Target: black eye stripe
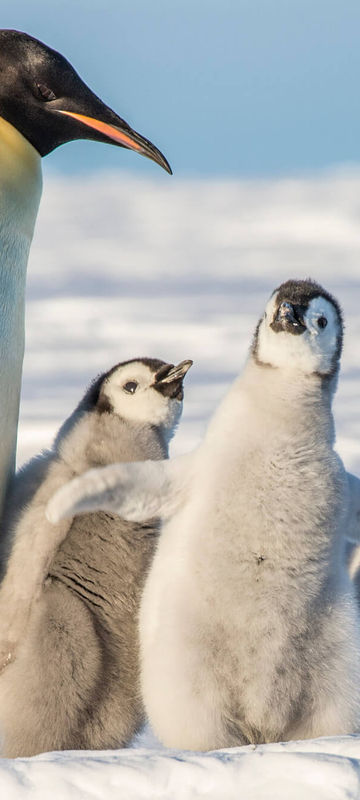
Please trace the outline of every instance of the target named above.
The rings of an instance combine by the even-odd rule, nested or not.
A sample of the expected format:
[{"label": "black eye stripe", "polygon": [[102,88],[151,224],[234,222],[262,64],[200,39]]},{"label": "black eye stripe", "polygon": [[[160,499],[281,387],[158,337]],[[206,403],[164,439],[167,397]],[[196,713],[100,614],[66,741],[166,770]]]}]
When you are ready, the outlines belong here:
[{"label": "black eye stripe", "polygon": [[136,390],[138,387],[138,383],[135,381],[130,381],[123,385],[123,390],[127,392],[127,393],[134,394]]}]

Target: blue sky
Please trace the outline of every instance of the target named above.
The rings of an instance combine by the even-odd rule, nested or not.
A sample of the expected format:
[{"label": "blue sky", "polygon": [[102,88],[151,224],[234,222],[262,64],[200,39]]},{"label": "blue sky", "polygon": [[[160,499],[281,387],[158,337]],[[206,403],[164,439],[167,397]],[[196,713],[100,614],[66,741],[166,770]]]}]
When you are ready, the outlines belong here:
[{"label": "blue sky", "polygon": [[[91,87],[122,116],[162,149],[178,176],[219,175],[245,177],[296,174],[360,161],[360,0],[176,0],[50,0],[1,0],[1,25],[27,31],[63,53]],[[154,176],[159,168],[132,154],[108,146],[82,142],[67,145],[47,158],[47,169],[68,172],[120,168]]]}]

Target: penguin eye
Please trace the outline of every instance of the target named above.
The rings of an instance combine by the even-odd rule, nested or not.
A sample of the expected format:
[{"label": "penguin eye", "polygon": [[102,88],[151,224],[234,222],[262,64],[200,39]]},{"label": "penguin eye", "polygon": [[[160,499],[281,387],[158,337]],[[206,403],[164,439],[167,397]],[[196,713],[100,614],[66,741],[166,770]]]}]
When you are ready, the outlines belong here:
[{"label": "penguin eye", "polygon": [[37,89],[40,97],[45,101],[51,101],[56,99],[56,96],[53,91],[43,84],[36,84]]},{"label": "penguin eye", "polygon": [[128,393],[133,394],[135,393],[138,386],[138,383],[135,381],[129,381],[123,386],[123,390],[127,392]]},{"label": "penguin eye", "polygon": [[324,329],[327,325],[327,319],[323,316],[322,316],[318,318],[317,323],[319,328]]}]

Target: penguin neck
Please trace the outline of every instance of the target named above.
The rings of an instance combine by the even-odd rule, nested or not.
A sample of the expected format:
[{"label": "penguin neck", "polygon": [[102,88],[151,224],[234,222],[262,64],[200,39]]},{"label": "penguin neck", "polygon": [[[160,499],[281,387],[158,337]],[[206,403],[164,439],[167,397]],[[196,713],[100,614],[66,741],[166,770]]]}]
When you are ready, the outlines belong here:
[{"label": "penguin neck", "polygon": [[149,425],[134,424],[112,413],[99,413],[92,411],[84,414],[73,426],[71,416],[69,419],[70,427],[64,426],[63,433],[56,439],[56,448],[58,453],[77,475],[93,467],[103,466],[120,461],[160,460],[168,457],[168,449],[166,440],[159,428]]},{"label": "penguin neck", "polygon": [[0,515],[8,480],[14,468],[24,342],[24,312],[26,273],[27,263],[42,189],[41,168],[41,158],[35,149],[14,126],[0,116],[0,282],[1,288],[0,311],[0,434],[1,445],[0,466]]},{"label": "penguin neck", "polygon": [[331,403],[332,398],[331,383],[317,375],[301,375],[295,370],[276,369],[269,366],[260,366],[250,357],[241,376],[236,380],[220,405],[208,429],[206,440],[213,443],[217,450],[223,446],[227,450],[229,441],[237,448],[237,432],[242,442],[248,436],[261,440],[270,435],[287,437],[293,435],[307,446],[311,437],[319,438],[330,447],[334,444],[335,435]]},{"label": "penguin neck", "polygon": [[300,373],[296,368],[275,368],[265,365],[259,365],[250,357],[241,380],[255,402],[257,407],[261,407],[270,415],[283,421],[284,426],[295,425],[298,431],[303,427],[305,431],[312,425],[316,425],[318,430],[321,429],[328,441],[334,442],[334,425],[332,411],[332,402],[334,390],[336,383],[336,377],[327,378],[315,373],[309,374]]}]

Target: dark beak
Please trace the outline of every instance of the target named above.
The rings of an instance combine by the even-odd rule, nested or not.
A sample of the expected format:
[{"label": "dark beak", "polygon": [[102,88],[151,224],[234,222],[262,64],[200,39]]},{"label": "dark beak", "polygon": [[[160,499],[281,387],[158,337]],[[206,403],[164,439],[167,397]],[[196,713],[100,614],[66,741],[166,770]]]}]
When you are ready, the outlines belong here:
[{"label": "dark beak", "polygon": [[174,381],[179,379],[183,380],[183,379],[194,362],[191,360],[184,360],[176,366],[171,367],[169,371],[162,378],[159,372],[156,379],[156,383],[170,383]]},{"label": "dark beak", "polygon": [[[104,105],[105,114],[100,116],[105,117],[112,116],[116,120],[110,122],[103,118],[95,117],[69,110],[52,108],[58,113],[74,119],[79,125],[80,134],[78,138],[88,138],[103,141],[120,146],[135,151],[157,163],[170,174],[172,174],[171,168],[166,158],[157,147],[144,137],[135,131],[122,119]],[[88,130],[87,134],[85,134],[86,127]],[[84,130],[81,135],[81,128]]]},{"label": "dark beak", "polygon": [[301,334],[306,330],[306,326],[304,323],[304,315],[306,311],[306,307],[288,302],[289,301],[283,301],[280,305],[271,325],[274,331],[285,331],[296,334]]},{"label": "dark beak", "polygon": [[154,383],[154,387],[164,395],[173,399],[183,400],[183,380],[188,371],[193,364],[193,360],[185,360],[174,366],[167,365],[161,368],[157,374]]}]

